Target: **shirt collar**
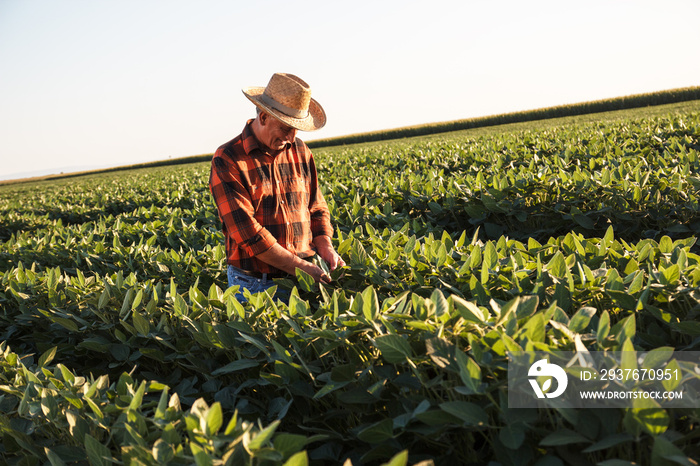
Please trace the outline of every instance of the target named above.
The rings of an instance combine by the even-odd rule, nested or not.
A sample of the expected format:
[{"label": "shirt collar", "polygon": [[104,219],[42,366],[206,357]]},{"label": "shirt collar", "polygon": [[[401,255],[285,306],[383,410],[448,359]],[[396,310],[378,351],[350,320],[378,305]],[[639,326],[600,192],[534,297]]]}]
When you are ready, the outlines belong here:
[{"label": "shirt collar", "polygon": [[274,154],[269,154],[263,144],[256,137],[252,129],[253,118],[247,121],[247,122],[242,132],[242,140],[243,148],[247,155],[257,155],[252,152],[258,150],[259,154],[266,155],[273,157],[288,150],[291,145],[287,144],[285,148]]},{"label": "shirt collar", "polygon": [[260,143],[253,133],[251,125],[252,125],[253,119],[247,120],[247,122],[242,132],[242,144],[246,155],[251,155],[252,151],[259,150],[262,152]]}]

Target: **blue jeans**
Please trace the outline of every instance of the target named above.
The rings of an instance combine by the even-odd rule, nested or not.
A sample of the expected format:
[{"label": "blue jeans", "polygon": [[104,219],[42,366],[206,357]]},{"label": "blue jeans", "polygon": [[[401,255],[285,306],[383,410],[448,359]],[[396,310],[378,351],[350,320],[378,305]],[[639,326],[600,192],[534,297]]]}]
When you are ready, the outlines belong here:
[{"label": "blue jeans", "polygon": [[[236,293],[235,298],[242,303],[247,301],[242,292],[245,287],[252,294],[265,291],[275,285],[273,279],[267,278],[266,274],[263,274],[263,278],[257,278],[249,276],[241,272],[238,268],[228,265],[227,273],[228,283],[229,287],[236,285],[240,286],[238,294]],[[289,297],[289,293],[287,290],[278,288],[274,297],[279,299],[288,304]]]}]

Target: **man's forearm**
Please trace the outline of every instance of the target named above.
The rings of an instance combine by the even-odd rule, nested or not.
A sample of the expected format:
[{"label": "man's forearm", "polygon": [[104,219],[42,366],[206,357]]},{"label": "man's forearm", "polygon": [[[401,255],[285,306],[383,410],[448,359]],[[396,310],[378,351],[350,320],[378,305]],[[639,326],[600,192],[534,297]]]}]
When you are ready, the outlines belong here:
[{"label": "man's forearm", "polygon": [[257,258],[270,265],[292,275],[296,275],[296,269],[298,268],[308,273],[317,281],[322,281],[323,270],[314,264],[306,261],[297,256],[291,252],[285,249],[276,242],[270,249],[256,256]]},{"label": "man's forearm", "polygon": [[328,247],[332,248],[332,244],[331,239],[329,236],[323,235],[319,235],[313,238],[313,242],[317,249],[330,248]]}]

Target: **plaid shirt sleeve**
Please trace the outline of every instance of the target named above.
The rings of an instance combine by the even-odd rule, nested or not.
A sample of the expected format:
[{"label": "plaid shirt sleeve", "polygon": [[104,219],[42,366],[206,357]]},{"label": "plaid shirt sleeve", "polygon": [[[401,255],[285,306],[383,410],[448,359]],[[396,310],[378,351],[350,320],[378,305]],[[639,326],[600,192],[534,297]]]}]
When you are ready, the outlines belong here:
[{"label": "plaid shirt sleeve", "polygon": [[254,208],[251,197],[244,184],[243,175],[231,162],[230,158],[225,156],[223,147],[219,147],[212,160],[212,168],[210,178],[210,189],[218,209],[224,228],[225,236],[232,238],[238,247],[243,249],[248,257],[251,257],[264,252],[271,248],[277,241],[271,233],[256,221]]}]

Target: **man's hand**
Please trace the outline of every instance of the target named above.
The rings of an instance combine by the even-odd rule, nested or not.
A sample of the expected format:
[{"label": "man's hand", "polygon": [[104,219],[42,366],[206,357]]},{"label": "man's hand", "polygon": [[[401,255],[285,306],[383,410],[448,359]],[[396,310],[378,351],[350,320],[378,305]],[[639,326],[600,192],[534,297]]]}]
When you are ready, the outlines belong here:
[{"label": "man's hand", "polygon": [[[261,260],[269,264],[294,276],[297,268],[301,269],[313,277],[316,282],[330,283],[331,279],[329,275],[322,268],[311,262],[302,259],[282,247],[277,242],[270,249],[256,256]],[[332,252],[338,258],[334,261],[336,266],[344,266],[345,262],[339,257],[330,244],[330,238],[327,237]],[[317,248],[322,259],[328,261],[321,253],[317,244]]]},{"label": "man's hand", "polygon": [[322,235],[314,238],[313,242],[317,249],[318,253],[321,257],[329,266],[330,271],[334,270],[338,267],[342,267],[346,265],[345,261],[341,257],[335,250],[332,245],[331,240],[328,236]]}]

